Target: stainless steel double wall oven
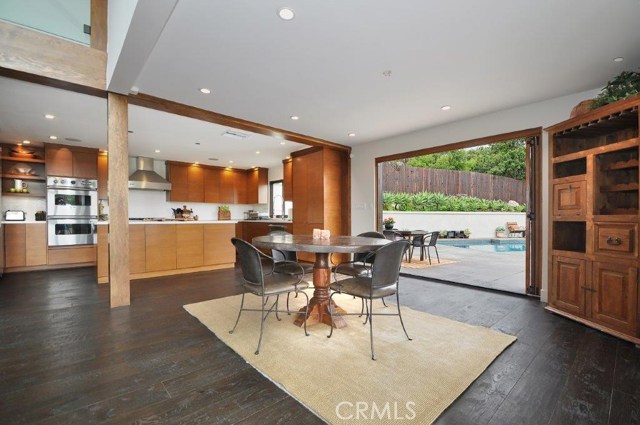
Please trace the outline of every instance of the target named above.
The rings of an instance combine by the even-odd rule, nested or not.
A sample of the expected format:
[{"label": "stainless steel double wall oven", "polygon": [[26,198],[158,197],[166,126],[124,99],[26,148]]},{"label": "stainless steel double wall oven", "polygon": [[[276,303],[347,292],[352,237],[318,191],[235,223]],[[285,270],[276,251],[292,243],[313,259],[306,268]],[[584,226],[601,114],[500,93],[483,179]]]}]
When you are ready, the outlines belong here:
[{"label": "stainless steel double wall oven", "polygon": [[47,176],[47,183],[48,245],[53,246],[84,245],[97,243],[97,216],[98,212],[97,185],[97,180],[68,177],[61,177]]}]

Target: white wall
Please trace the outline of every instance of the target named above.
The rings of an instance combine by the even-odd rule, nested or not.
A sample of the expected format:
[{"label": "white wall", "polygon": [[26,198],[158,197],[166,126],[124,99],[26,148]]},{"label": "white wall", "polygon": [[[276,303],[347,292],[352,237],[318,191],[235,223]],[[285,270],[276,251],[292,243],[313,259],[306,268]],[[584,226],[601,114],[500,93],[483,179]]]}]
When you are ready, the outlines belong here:
[{"label": "white wall", "polygon": [[[382,156],[421,149],[536,127],[546,127],[569,118],[570,110],[580,101],[594,97],[599,90],[592,90],[570,95],[484,115],[355,146],[352,152],[351,194],[352,208],[351,222],[353,235],[376,228],[375,207],[375,158]],[[543,134],[541,158],[543,162],[542,212],[543,242],[542,300],[546,302],[547,274],[547,231],[549,218],[546,212],[548,208],[548,166],[547,162],[548,140],[546,133]]]},{"label": "white wall", "polygon": [[138,1],[139,0],[108,0],[108,36],[106,77],[108,86],[113,74],[126,38]]},{"label": "white wall", "polygon": [[399,229],[435,231],[450,230],[460,231],[468,228],[471,232],[471,238],[490,238],[495,237],[495,231],[496,227],[501,226],[506,227],[506,222],[516,222],[521,226],[526,224],[525,219],[525,213],[509,212],[414,212],[392,211],[383,211],[383,217],[392,217],[396,220],[395,228]]}]

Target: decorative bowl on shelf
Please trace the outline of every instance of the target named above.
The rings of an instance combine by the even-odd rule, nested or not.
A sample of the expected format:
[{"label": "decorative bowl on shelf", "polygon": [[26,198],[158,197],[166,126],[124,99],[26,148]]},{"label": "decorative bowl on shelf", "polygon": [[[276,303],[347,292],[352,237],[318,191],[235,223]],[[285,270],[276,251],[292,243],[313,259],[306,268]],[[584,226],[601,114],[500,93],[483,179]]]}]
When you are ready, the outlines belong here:
[{"label": "decorative bowl on shelf", "polygon": [[19,174],[29,175],[31,174],[33,170],[32,168],[16,167],[13,169]]}]

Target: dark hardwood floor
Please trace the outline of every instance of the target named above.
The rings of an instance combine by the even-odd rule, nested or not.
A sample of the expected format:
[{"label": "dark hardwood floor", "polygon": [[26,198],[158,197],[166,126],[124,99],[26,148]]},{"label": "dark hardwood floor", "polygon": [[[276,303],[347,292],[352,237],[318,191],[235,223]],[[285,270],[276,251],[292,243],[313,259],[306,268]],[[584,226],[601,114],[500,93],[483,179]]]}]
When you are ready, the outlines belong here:
[{"label": "dark hardwood floor", "polygon": [[[108,286],[94,284],[94,268],[6,275],[0,282],[0,424],[181,423],[317,424],[323,422],[256,371],[181,308],[184,304],[240,293],[237,269],[132,282],[132,306],[110,310],[108,302]],[[438,420],[437,424],[640,424],[640,351],[630,344],[545,312],[537,300],[463,287],[403,278],[401,286],[401,302],[413,308],[464,322],[490,327],[517,336],[519,340],[507,349]]]}]

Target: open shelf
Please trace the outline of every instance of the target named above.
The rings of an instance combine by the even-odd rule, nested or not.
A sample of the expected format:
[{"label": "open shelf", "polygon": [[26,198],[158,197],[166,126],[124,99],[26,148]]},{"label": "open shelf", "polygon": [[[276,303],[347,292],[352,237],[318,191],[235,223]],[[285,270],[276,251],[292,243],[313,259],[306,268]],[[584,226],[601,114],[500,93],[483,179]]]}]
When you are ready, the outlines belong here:
[{"label": "open shelf", "polygon": [[564,162],[560,162],[553,164],[553,173],[554,178],[561,178],[586,174],[586,158],[584,157],[573,160]]},{"label": "open shelf", "polygon": [[18,157],[4,156],[0,156],[0,160],[12,161],[16,162],[35,163],[45,164],[45,159],[36,158]]},{"label": "open shelf", "polygon": [[46,195],[42,193],[32,193],[30,192],[26,193],[20,192],[22,193],[14,192],[2,192],[2,197],[6,196],[11,197],[11,196],[22,197],[31,197],[42,198],[46,198]]},{"label": "open shelf", "polygon": [[553,249],[556,250],[586,253],[586,222],[557,221],[553,223]]},{"label": "open shelf", "polygon": [[0,174],[0,177],[5,178],[36,181],[46,181],[45,177],[37,175],[28,175],[12,174],[2,173],[4,174]]},{"label": "open shelf", "polygon": [[630,159],[625,161],[623,160],[614,163],[606,164],[602,167],[602,171],[620,170],[637,168],[639,167],[639,163],[638,159]]},{"label": "open shelf", "polygon": [[625,184],[619,184],[608,186],[601,186],[600,188],[600,192],[602,193],[613,192],[618,192],[637,191],[639,187],[637,183],[629,183]]}]

